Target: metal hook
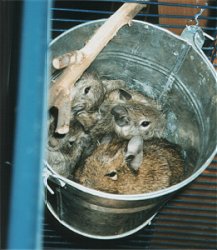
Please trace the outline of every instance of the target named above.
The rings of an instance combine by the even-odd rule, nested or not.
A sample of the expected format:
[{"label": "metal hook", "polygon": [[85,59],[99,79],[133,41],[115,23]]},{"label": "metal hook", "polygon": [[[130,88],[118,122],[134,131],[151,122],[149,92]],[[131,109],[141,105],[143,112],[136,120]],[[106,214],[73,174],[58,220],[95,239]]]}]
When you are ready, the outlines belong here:
[{"label": "metal hook", "polygon": [[[198,13],[194,15],[194,19],[196,23],[197,27],[199,24],[198,17],[201,16],[205,9],[206,8],[201,8],[199,12]],[[204,5],[206,6],[209,4],[207,3]]]},{"label": "metal hook", "polygon": [[53,172],[51,167],[46,160],[45,162],[44,160],[44,163],[46,167],[46,168],[43,169],[43,171],[42,175],[44,184],[48,191],[49,191],[53,196],[54,192],[50,187],[47,182],[49,177],[51,176],[55,178],[54,179],[59,183],[56,183],[62,187],[64,187],[66,183],[57,176],[59,175],[57,175]]},{"label": "metal hook", "polygon": [[194,19],[196,23],[197,27],[199,24],[198,17],[201,16],[201,15],[204,11],[206,9],[201,9],[200,12],[194,15]]},{"label": "metal hook", "polygon": [[[192,19],[188,21],[192,21],[190,22],[195,21],[195,25],[193,26],[199,26],[199,22],[198,19],[202,14],[205,10],[205,8],[201,8],[199,12],[198,13],[194,15],[194,20]],[[214,38],[208,34],[203,31],[202,30],[203,36],[204,36],[213,41],[216,39]],[[192,24],[190,24],[188,25],[190,26],[186,25],[187,28],[192,26]],[[205,6],[208,6],[208,3],[206,3]]]}]

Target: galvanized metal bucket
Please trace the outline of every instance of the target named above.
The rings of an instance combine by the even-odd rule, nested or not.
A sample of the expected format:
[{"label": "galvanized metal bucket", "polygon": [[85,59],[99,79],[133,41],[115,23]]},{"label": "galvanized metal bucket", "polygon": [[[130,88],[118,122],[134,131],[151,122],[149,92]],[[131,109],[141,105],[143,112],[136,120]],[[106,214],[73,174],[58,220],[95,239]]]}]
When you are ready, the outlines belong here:
[{"label": "galvanized metal bucket", "polygon": [[[98,239],[113,239],[122,237],[132,234],[149,223],[162,205],[176,192],[196,178],[209,164],[216,153],[216,130],[217,114],[216,110],[217,98],[216,72],[200,48],[203,42],[203,36],[199,27],[193,26],[186,29],[182,37],[177,36],[168,31],[145,22],[133,21],[133,25],[123,27],[114,38],[99,55],[88,70],[95,71],[100,75],[113,79],[122,79],[128,83],[130,87],[143,91],[147,95],[156,99],[168,110],[168,122],[165,137],[169,140],[181,145],[186,153],[187,171],[187,177],[182,182],[163,190],[150,193],[133,195],[119,195],[106,193],[90,189],[67,179],[55,173],[49,165],[45,170],[45,179],[47,188],[46,203],[49,210],[59,222],[71,230],[85,236]],[[77,26],[62,34],[51,43],[50,50],[52,58],[67,52],[82,48],[85,43],[104,20],[99,20]]]}]

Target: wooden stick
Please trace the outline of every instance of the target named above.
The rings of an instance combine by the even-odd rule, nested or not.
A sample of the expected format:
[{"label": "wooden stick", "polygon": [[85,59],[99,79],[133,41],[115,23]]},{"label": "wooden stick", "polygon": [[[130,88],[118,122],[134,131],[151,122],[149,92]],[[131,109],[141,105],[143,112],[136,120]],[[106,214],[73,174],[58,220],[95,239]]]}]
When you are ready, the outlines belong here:
[{"label": "wooden stick", "polygon": [[[101,26],[82,49],[78,53],[81,55],[79,63],[70,64],[64,71],[58,79],[53,84],[50,89],[50,93],[49,106],[58,108],[58,118],[56,132],[62,134],[66,134],[69,130],[70,117],[71,105],[71,92],[73,91],[74,83],[80,78],[83,73],[90,65],[101,51],[107,44],[116,34],[121,27],[125,25],[130,23],[133,18],[145,5],[141,4],[131,3],[125,3]],[[64,62],[61,67],[66,63]]]},{"label": "wooden stick", "polygon": [[61,69],[66,67],[72,64],[81,64],[84,58],[84,56],[82,50],[77,50],[79,51],[73,51],[69,53],[67,53],[58,57],[54,58],[52,62],[54,68],[57,69]]}]

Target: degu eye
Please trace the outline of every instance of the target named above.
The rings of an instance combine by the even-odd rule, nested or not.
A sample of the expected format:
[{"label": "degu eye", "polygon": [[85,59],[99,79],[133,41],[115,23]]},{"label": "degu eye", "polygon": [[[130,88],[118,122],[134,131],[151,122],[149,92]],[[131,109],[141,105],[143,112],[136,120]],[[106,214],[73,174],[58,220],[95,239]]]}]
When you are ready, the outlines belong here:
[{"label": "degu eye", "polygon": [[116,171],[112,171],[104,175],[109,177],[113,180],[117,180],[117,172]]},{"label": "degu eye", "polygon": [[142,121],[140,125],[140,126],[145,127],[149,126],[150,124],[150,122],[148,121]]},{"label": "degu eye", "polygon": [[76,139],[73,137],[71,137],[68,141],[68,146],[71,146],[69,147],[73,146],[74,143]]},{"label": "degu eye", "polygon": [[87,86],[84,90],[84,93],[87,94],[88,94],[91,88],[90,85],[88,88]]}]

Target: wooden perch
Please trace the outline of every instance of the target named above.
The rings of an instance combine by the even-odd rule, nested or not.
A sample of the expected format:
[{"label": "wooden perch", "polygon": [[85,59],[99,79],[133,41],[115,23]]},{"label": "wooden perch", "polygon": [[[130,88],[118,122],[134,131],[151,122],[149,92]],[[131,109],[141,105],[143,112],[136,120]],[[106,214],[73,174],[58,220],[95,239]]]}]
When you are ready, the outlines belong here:
[{"label": "wooden perch", "polygon": [[72,64],[81,64],[84,59],[84,55],[81,49],[77,51],[73,51],[69,53],[67,53],[58,57],[54,58],[52,62],[54,68],[57,69],[61,69],[66,67]]},{"label": "wooden perch", "polygon": [[69,129],[70,118],[71,104],[71,94],[73,90],[74,84],[82,75],[85,70],[87,69],[97,56],[107,44],[116,34],[121,27],[125,25],[130,23],[133,18],[145,5],[141,4],[131,3],[125,3],[101,26],[82,49],[78,51],[70,52],[53,60],[53,65],[58,68],[66,67],[61,75],[53,84],[50,89],[49,107],[54,107],[58,108],[58,118],[56,132],[60,134],[64,134],[68,133]]}]

